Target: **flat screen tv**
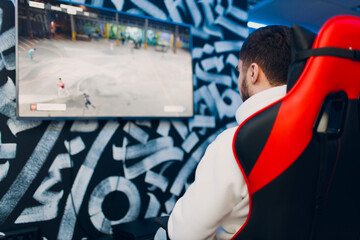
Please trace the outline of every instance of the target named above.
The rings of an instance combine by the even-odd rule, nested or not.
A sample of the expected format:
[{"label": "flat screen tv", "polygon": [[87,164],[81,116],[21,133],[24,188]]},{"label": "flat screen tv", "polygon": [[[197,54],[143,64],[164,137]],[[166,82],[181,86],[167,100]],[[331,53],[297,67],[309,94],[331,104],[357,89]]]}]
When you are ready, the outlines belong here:
[{"label": "flat screen tv", "polygon": [[193,67],[191,54],[192,38],[190,25],[174,23],[103,8],[97,8],[87,5],[80,5],[67,1],[38,1],[18,0],[16,21],[17,37],[16,41],[17,63],[16,74],[17,84],[17,118],[62,118],[66,119],[87,118],[162,118],[193,117]]}]

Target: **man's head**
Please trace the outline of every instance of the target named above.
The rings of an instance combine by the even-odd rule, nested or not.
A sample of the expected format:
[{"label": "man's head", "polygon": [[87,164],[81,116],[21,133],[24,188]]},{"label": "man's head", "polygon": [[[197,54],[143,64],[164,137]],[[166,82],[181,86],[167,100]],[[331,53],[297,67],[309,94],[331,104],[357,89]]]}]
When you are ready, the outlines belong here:
[{"label": "man's head", "polygon": [[244,42],[240,52],[238,69],[240,73],[238,81],[240,93],[243,101],[256,93],[271,87],[278,86],[286,84],[288,69],[290,62],[291,55],[290,46],[290,31],[289,27],[273,25],[257,29],[249,35],[247,39]]}]

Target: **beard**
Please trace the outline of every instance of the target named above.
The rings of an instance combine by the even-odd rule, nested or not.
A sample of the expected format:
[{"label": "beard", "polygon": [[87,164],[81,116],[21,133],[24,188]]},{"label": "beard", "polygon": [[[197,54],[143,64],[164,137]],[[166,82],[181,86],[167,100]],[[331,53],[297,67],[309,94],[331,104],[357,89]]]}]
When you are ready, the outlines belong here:
[{"label": "beard", "polygon": [[247,83],[246,79],[243,79],[240,90],[240,94],[243,101],[244,102],[250,97]]}]

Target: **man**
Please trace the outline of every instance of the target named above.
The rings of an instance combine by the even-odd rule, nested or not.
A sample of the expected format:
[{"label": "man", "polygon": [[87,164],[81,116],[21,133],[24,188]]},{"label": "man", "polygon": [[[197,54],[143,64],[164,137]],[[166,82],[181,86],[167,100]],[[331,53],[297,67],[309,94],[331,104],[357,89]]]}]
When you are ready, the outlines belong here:
[{"label": "man", "polygon": [[57,83],[58,89],[58,96],[64,95],[63,94],[65,90],[65,82],[60,78],[59,78]]},{"label": "man", "polygon": [[[231,239],[239,230],[246,220],[249,212],[249,196],[245,180],[234,157],[232,149],[232,142],[237,127],[226,130],[218,136],[214,142],[208,147],[196,170],[195,180],[175,205],[168,222],[168,234],[171,239],[188,240],[211,239]],[[290,35],[289,28],[281,26],[269,26],[255,30],[245,41],[240,51],[240,58],[238,68],[239,72],[238,87],[243,103],[236,112],[236,119],[239,124],[256,112],[286,95],[286,83],[287,73],[290,62]]]},{"label": "man", "polygon": [[31,48],[28,52],[29,55],[30,57],[31,62],[33,60],[36,49],[37,48]]},{"label": "man", "polygon": [[84,98],[85,102],[85,106],[87,110],[89,107],[88,108],[89,105],[93,107],[94,109],[95,107],[91,102],[89,98],[90,98],[89,94],[83,93]]}]

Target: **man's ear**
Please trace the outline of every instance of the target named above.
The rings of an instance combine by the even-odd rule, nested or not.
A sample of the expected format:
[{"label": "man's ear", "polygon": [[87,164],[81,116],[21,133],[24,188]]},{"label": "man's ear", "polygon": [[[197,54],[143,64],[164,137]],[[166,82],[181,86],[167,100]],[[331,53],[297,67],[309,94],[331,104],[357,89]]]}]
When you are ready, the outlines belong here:
[{"label": "man's ear", "polygon": [[249,66],[249,71],[251,83],[254,84],[258,81],[259,75],[259,65],[256,63],[251,63],[250,68]]}]

